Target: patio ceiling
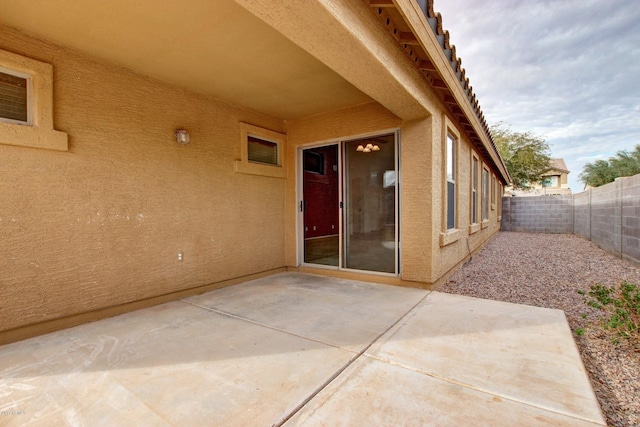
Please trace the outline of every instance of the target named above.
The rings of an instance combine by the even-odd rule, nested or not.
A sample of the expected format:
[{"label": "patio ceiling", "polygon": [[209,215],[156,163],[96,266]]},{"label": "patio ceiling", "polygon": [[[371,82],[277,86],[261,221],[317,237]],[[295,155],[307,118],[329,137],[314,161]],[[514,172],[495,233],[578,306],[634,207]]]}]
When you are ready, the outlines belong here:
[{"label": "patio ceiling", "polygon": [[292,119],[370,101],[369,97],[305,51],[231,0],[191,0],[187,1],[123,0],[57,0],[53,2],[49,0],[3,0],[0,4],[0,23],[53,42],[123,66],[139,73],[272,116],[284,119]]}]

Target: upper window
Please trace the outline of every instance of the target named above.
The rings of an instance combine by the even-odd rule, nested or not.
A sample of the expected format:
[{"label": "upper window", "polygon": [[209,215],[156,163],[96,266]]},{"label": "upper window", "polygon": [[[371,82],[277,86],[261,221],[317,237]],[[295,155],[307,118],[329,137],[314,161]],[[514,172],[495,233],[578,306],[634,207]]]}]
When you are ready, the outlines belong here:
[{"label": "upper window", "polygon": [[51,65],[9,52],[0,49],[0,144],[26,147],[43,148],[64,151],[68,151],[68,138],[67,133],[56,131],[53,126],[53,69]]},{"label": "upper window", "polygon": [[240,144],[241,160],[235,161],[235,171],[241,173],[279,178],[286,178],[286,173],[284,165],[286,135],[246,123],[240,123]]},{"label": "upper window", "polygon": [[447,220],[447,230],[456,228],[456,141],[451,134],[447,134],[446,165],[446,177],[447,185],[446,183],[447,212],[446,216]]},{"label": "upper window", "polygon": [[543,186],[546,187],[560,187],[559,183],[559,179],[560,177],[556,175],[552,176],[547,176],[543,181]]},{"label": "upper window", "polygon": [[31,76],[1,68],[0,69],[0,120],[10,123],[25,124],[31,124],[30,111],[30,105],[28,105],[28,96],[31,91]]}]

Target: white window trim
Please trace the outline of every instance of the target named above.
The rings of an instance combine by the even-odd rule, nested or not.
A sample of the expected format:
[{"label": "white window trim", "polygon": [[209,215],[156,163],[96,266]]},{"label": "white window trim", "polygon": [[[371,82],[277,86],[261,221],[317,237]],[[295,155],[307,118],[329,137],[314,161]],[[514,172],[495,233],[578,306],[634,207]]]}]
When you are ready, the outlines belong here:
[{"label": "white window trim", "polygon": [[[443,117],[442,142],[442,191],[442,198],[443,205],[441,218],[442,228],[439,241],[441,247],[451,244],[457,241],[462,237],[462,233],[459,227],[460,218],[458,213],[459,209],[459,194],[460,190],[459,179],[459,175],[460,133],[445,114]],[[454,138],[454,152],[454,180],[455,184],[454,219],[455,223],[454,228],[447,229],[447,208],[448,204],[447,177],[447,158],[448,154],[447,145],[447,139],[449,135]]]},{"label": "white window trim", "polygon": [[9,120],[0,120],[0,144],[25,147],[40,148],[62,151],[68,151],[68,135],[64,132],[56,131],[53,126],[53,67],[49,64],[9,52],[0,49],[0,67],[6,72],[20,76],[25,75],[29,77],[30,84],[27,103],[28,113],[28,123]]},{"label": "white window trim", "polygon": [[[470,211],[469,220],[469,234],[473,234],[480,230],[479,213],[479,186],[480,180],[478,176],[481,168],[481,162],[479,157],[472,149],[471,153],[470,176],[471,174],[470,183],[470,198],[469,207]],[[476,201],[475,212],[473,206],[474,196]],[[474,175],[474,160],[476,168]],[[474,177],[476,187],[474,188]],[[474,212],[475,214],[475,222],[474,219]]]},{"label": "white window trim", "polygon": [[[270,130],[246,123],[240,121],[240,144],[241,160],[235,160],[235,172],[238,173],[263,176],[277,178],[286,178],[286,163],[285,159],[286,149],[286,135]],[[248,158],[248,136],[253,136],[277,144],[278,161],[276,166],[264,163],[251,162]]]},{"label": "white window trim", "polygon": [[[481,186],[482,190],[481,207],[481,229],[487,228],[489,224],[490,212],[490,179],[491,173],[489,167],[483,163],[482,165]],[[485,176],[484,171],[486,171],[487,183],[485,190],[484,179]],[[486,205],[487,214],[485,219],[485,207]]]},{"label": "white window trim", "polygon": [[32,76],[29,74],[21,72],[4,67],[0,65],[0,72],[13,76],[25,79],[27,83],[27,121],[15,120],[3,117],[0,117],[0,122],[23,125],[31,126],[33,123],[33,94],[33,87]]},{"label": "white window trim", "polygon": [[496,191],[497,185],[497,180],[495,175],[491,173],[491,210],[496,210],[497,196],[496,198],[497,189]]}]

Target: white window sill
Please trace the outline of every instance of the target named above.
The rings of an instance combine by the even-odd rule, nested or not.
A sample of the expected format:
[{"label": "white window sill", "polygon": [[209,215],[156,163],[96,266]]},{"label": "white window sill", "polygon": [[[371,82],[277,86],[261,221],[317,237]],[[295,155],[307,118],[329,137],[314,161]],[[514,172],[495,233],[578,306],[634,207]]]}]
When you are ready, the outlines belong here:
[{"label": "white window sill", "polygon": [[483,220],[481,224],[481,229],[484,229],[488,227],[489,225],[489,220]]},{"label": "white window sill", "polygon": [[479,231],[480,231],[480,225],[479,223],[476,223],[469,225],[469,234],[473,234]]},{"label": "white window sill", "polygon": [[270,177],[275,178],[286,178],[286,171],[284,167],[278,166],[273,166],[241,161],[242,160],[236,160],[234,170],[237,173]]},{"label": "white window sill", "polygon": [[440,247],[443,247],[451,244],[457,241],[461,238],[462,234],[462,230],[458,229],[450,229],[445,232],[441,233],[440,234]]},{"label": "white window sill", "polygon": [[68,134],[51,129],[47,130],[34,126],[22,125],[0,122],[0,144],[33,148],[39,148],[60,151],[68,151]]}]

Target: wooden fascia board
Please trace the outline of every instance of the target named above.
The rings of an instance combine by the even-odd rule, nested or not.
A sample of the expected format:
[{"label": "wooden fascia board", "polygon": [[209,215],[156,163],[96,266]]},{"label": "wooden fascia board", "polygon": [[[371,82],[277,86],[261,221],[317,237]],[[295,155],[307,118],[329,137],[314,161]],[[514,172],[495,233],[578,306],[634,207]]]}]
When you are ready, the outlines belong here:
[{"label": "wooden fascia board", "polygon": [[473,127],[475,132],[481,140],[493,162],[503,176],[505,183],[509,183],[511,178],[503,162],[492,143],[486,135],[483,125],[478,118],[455,72],[452,68],[449,60],[446,56],[440,43],[431,28],[418,4],[415,0],[393,0],[398,10],[422,45],[433,64],[449,87],[449,91],[456,101]]}]

